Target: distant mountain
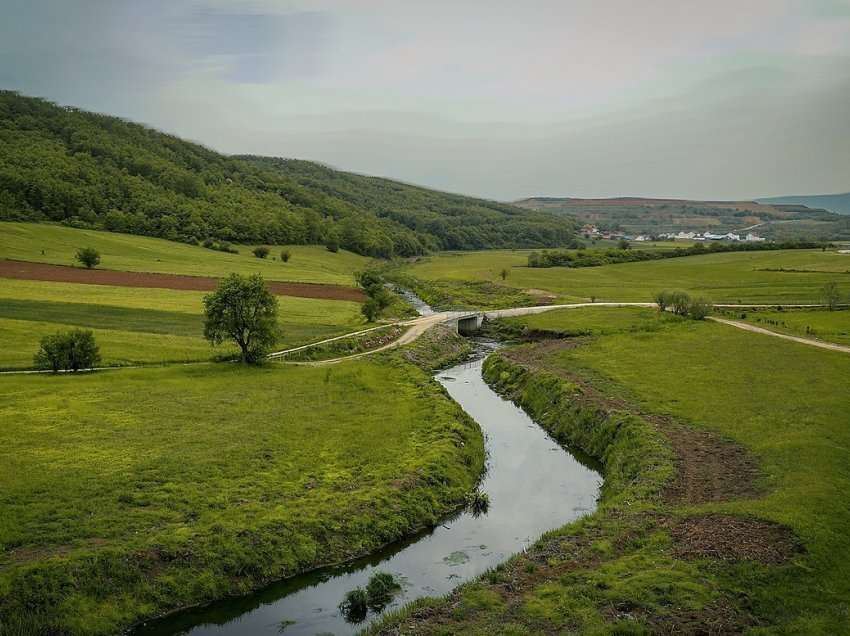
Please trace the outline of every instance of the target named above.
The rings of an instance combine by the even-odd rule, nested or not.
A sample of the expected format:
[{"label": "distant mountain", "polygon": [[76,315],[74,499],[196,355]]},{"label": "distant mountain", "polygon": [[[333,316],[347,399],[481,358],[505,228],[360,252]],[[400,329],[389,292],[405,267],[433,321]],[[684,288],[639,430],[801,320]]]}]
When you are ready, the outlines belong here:
[{"label": "distant mountain", "polygon": [[748,201],[707,201],[637,197],[594,199],[567,197],[533,197],[513,202],[517,206],[540,211],[547,211],[574,219],[578,222],[593,224],[604,230],[617,230],[630,234],[658,235],[664,233],[683,231],[704,232],[751,231],[764,237],[782,240],[799,238],[825,240],[850,239],[850,218],[822,209],[814,209],[801,205]]},{"label": "distant mountain", "polygon": [[763,203],[774,204],[802,205],[812,208],[821,208],[837,214],[850,215],[850,192],[846,193],[829,195],[797,195],[777,197],[760,198],[756,200]]},{"label": "distant mountain", "polygon": [[418,255],[432,250],[565,246],[575,239],[572,225],[554,216],[498,202],[439,192],[390,180],[342,172],[307,161],[247,156],[225,156],[202,146],[119,118],[92,113],[7,91],[0,91],[0,219],[61,222],[69,225],[148,235],[194,243],[211,239],[250,243],[332,243],[361,254],[381,257]]}]

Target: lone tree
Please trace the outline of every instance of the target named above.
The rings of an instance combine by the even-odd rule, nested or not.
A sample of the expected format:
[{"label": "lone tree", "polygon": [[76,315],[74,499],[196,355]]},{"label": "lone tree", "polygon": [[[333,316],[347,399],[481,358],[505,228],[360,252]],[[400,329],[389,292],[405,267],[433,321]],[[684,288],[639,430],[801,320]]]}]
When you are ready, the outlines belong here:
[{"label": "lone tree", "polygon": [[500,272],[500,276],[502,281],[505,281],[509,274],[509,272],[507,268],[502,268]]},{"label": "lone tree", "polygon": [[253,253],[257,258],[265,259],[269,253],[269,249],[264,246],[261,246],[254,248]]},{"label": "lone tree", "polygon": [[100,254],[97,250],[91,247],[79,248],[75,257],[77,261],[87,268],[92,268],[99,264],[101,259]]},{"label": "lone tree", "polygon": [[262,361],[265,353],[274,345],[278,334],[277,322],[278,302],[274,295],[268,290],[261,275],[257,274],[246,277],[233,273],[220,282],[216,291],[204,297],[205,315],[204,335],[212,344],[220,344],[226,340],[233,340],[241,349],[241,361],[245,363],[257,363]]},{"label": "lone tree", "polygon": [[373,322],[379,318],[381,314],[392,302],[392,297],[384,284],[383,278],[375,272],[370,270],[366,270],[355,275],[357,281],[366,293],[368,297],[366,301],[361,308],[361,312],[366,318],[368,322]]},{"label": "lone tree", "polygon": [[81,369],[92,368],[102,360],[92,331],[76,329],[68,332],[61,332],[43,337],[40,343],[40,347],[34,358],[35,365],[39,368],[51,370],[55,373],[61,370],[75,372]]},{"label": "lone tree", "polygon": [[285,250],[282,250],[280,255],[281,261],[285,263],[289,262],[290,258],[291,258],[291,254],[289,250],[283,249]]},{"label": "lone tree", "polygon": [[828,307],[830,311],[837,309],[840,299],[840,293],[837,285],[835,281],[829,281],[822,287],[822,295],[824,303]]}]

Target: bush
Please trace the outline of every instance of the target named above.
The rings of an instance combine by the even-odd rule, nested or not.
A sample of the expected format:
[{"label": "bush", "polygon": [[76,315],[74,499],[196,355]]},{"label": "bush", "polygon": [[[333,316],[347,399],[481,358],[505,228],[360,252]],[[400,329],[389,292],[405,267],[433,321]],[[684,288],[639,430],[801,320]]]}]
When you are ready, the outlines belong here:
[{"label": "bush", "polygon": [[101,260],[99,252],[95,249],[90,247],[80,248],[76,253],[75,257],[77,261],[87,268],[92,268],[99,264]]},{"label": "bush", "polygon": [[695,320],[702,320],[709,315],[713,310],[713,303],[705,298],[699,297],[693,299],[689,302],[687,312],[688,316]]},{"label": "bush", "polygon": [[668,293],[667,299],[667,304],[672,310],[675,315],[686,316],[688,313],[689,307],[691,300],[689,295],[682,291],[673,291]]},{"label": "bush", "polygon": [[265,259],[269,253],[269,249],[264,246],[259,246],[254,248],[252,252],[254,256],[261,259]]},{"label": "bush", "polygon": [[329,251],[333,253],[337,253],[339,249],[339,244],[335,241],[329,241],[326,245],[326,249]]},{"label": "bush", "polygon": [[671,292],[665,290],[656,293],[653,298],[658,307],[660,311],[666,311],[669,305]]},{"label": "bush", "polygon": [[339,606],[339,609],[346,621],[356,623],[363,621],[367,615],[368,609],[368,596],[366,591],[359,587],[347,592]]},{"label": "bush", "polygon": [[377,612],[383,610],[386,605],[390,603],[397,592],[402,588],[393,575],[385,572],[376,572],[370,578],[366,587],[367,601],[369,608]]},{"label": "bush", "polygon": [[92,368],[102,360],[92,331],[76,329],[68,332],[61,332],[43,337],[40,343],[40,347],[34,357],[34,363],[38,368],[51,370],[55,373],[61,370],[75,372],[81,369]]},{"label": "bush", "polygon": [[281,261],[285,263],[289,262],[290,258],[291,258],[291,254],[289,250],[282,250],[280,254]]}]

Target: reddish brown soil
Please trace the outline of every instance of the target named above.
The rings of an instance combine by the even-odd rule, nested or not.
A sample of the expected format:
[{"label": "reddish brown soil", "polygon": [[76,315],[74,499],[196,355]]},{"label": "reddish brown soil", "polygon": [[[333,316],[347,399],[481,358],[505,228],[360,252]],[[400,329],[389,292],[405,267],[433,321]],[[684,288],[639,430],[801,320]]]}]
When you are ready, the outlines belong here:
[{"label": "reddish brown soil", "polygon": [[802,549],[797,539],[787,527],[767,521],[751,518],[728,515],[711,514],[686,518],[675,525],[671,531],[674,542],[674,553],[678,558],[689,559],[711,558],[726,561],[736,561],[747,560],[770,564],[783,563]]},{"label": "reddish brown soil", "polygon": [[[0,260],[0,277],[16,279],[118,286],[200,291],[209,291],[216,288],[219,279],[212,277],[154,273],[116,271],[99,269],[89,269],[24,261]],[[362,291],[356,288],[339,285],[266,281],[268,288],[277,295],[362,302],[366,299]]]}]

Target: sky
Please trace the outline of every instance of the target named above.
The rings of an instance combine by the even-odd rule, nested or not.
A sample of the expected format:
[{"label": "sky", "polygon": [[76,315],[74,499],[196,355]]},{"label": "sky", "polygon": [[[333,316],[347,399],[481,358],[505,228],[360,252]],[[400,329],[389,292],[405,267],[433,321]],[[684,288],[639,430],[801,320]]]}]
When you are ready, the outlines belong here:
[{"label": "sky", "polygon": [[522,2],[495,0],[0,0],[0,87],[142,122],[227,153],[249,153],[317,160],[344,170],[390,177],[443,190],[506,200],[535,196],[659,196],[724,199],[850,191],[850,0],[526,0]]}]

